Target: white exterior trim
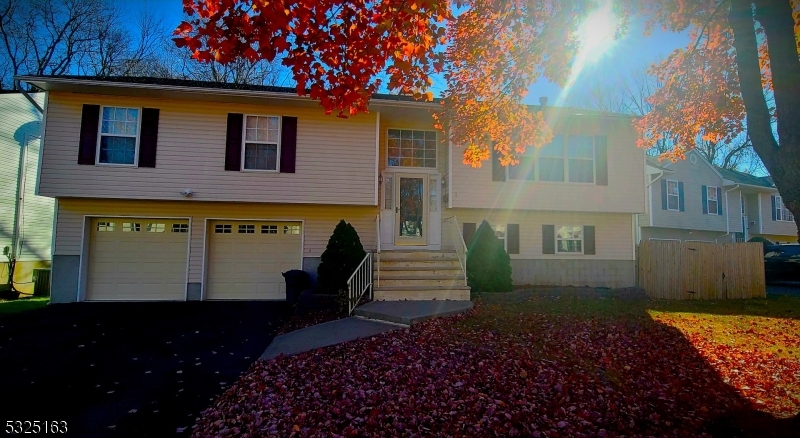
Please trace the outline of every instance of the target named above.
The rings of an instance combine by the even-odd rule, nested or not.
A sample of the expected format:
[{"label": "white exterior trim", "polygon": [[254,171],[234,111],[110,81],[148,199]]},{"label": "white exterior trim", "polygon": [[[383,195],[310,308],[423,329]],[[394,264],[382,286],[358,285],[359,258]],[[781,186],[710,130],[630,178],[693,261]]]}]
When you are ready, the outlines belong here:
[{"label": "white exterior trim", "polygon": [[758,199],[758,209],[759,229],[759,234],[763,234],[763,225],[762,210],[761,197],[761,193],[757,193]]},{"label": "white exterior trim", "polygon": [[[42,159],[44,151],[44,143],[46,131],[46,124],[48,108],[49,92],[44,92],[44,109],[42,116],[39,136],[40,140],[39,153],[38,157],[36,182],[33,194],[39,196],[39,189],[41,178]],[[51,245],[51,259],[52,257],[52,248],[55,247]],[[55,207],[57,208],[57,203]]]},{"label": "white exterior trim", "polygon": [[[380,203],[379,182],[380,175],[379,171],[380,159],[380,114],[379,110],[376,114],[375,144],[375,176],[374,180],[375,200],[375,205],[380,207]],[[387,151],[387,157],[388,155],[388,149]],[[387,142],[388,145],[388,139]]]}]

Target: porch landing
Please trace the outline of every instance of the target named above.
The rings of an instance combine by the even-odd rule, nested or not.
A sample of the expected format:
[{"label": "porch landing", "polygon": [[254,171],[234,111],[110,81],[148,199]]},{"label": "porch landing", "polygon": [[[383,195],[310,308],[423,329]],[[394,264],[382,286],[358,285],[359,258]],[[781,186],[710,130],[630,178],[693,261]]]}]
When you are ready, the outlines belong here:
[{"label": "porch landing", "polygon": [[356,316],[400,324],[411,325],[433,318],[449,316],[465,312],[473,308],[473,302],[466,300],[451,301],[441,300],[414,300],[412,301],[372,301],[356,308],[354,312]]}]

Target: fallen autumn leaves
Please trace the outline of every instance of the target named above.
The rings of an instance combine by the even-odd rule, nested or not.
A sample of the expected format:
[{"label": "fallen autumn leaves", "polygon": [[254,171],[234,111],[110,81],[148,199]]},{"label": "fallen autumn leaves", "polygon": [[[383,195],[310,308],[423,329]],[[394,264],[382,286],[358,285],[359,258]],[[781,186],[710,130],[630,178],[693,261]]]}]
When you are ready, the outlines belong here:
[{"label": "fallen autumn leaves", "polygon": [[643,435],[699,436],[708,431],[715,419],[751,409],[787,416],[800,412],[800,363],[797,358],[781,358],[768,351],[740,351],[692,333],[688,338],[678,329],[680,318],[671,320],[663,315],[639,320],[581,318],[569,315],[522,312],[506,322],[515,330],[496,330],[488,316],[495,310],[481,305],[469,315],[428,322],[408,329],[299,355],[258,362],[201,416],[193,436],[424,436],[434,434],[448,436],[545,436],[549,437]]}]

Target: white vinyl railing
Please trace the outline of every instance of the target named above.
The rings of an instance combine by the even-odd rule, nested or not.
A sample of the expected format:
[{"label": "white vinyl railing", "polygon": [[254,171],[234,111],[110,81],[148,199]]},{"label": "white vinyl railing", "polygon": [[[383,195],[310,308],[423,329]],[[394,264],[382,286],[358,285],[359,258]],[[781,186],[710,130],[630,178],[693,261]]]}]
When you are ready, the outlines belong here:
[{"label": "white vinyl railing", "polygon": [[443,226],[444,230],[443,237],[443,247],[445,248],[454,250],[457,255],[463,271],[465,282],[467,281],[466,266],[467,248],[462,235],[459,225],[455,216],[443,219]]},{"label": "white vinyl railing", "polygon": [[373,261],[372,254],[370,251],[355,270],[347,282],[348,292],[348,315],[351,315],[354,309],[358,304],[367,290],[370,290],[370,298],[372,298],[373,272]]},{"label": "white vinyl railing", "polygon": [[380,213],[376,217],[376,222],[377,250],[376,248],[377,259],[375,263],[377,273],[374,279],[375,287],[379,287],[380,271],[380,264],[381,242],[381,234],[380,217]]}]

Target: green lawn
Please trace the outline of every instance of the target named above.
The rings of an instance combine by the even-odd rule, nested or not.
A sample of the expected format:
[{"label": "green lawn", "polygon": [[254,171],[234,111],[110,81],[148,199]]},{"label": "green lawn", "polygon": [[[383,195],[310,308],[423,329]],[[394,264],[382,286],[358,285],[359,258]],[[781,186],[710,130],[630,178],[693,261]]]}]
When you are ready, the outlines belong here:
[{"label": "green lawn", "polygon": [[37,297],[35,298],[23,298],[16,300],[4,301],[6,300],[0,300],[0,316],[19,313],[31,310],[42,308],[49,303],[49,298],[41,298]]}]

